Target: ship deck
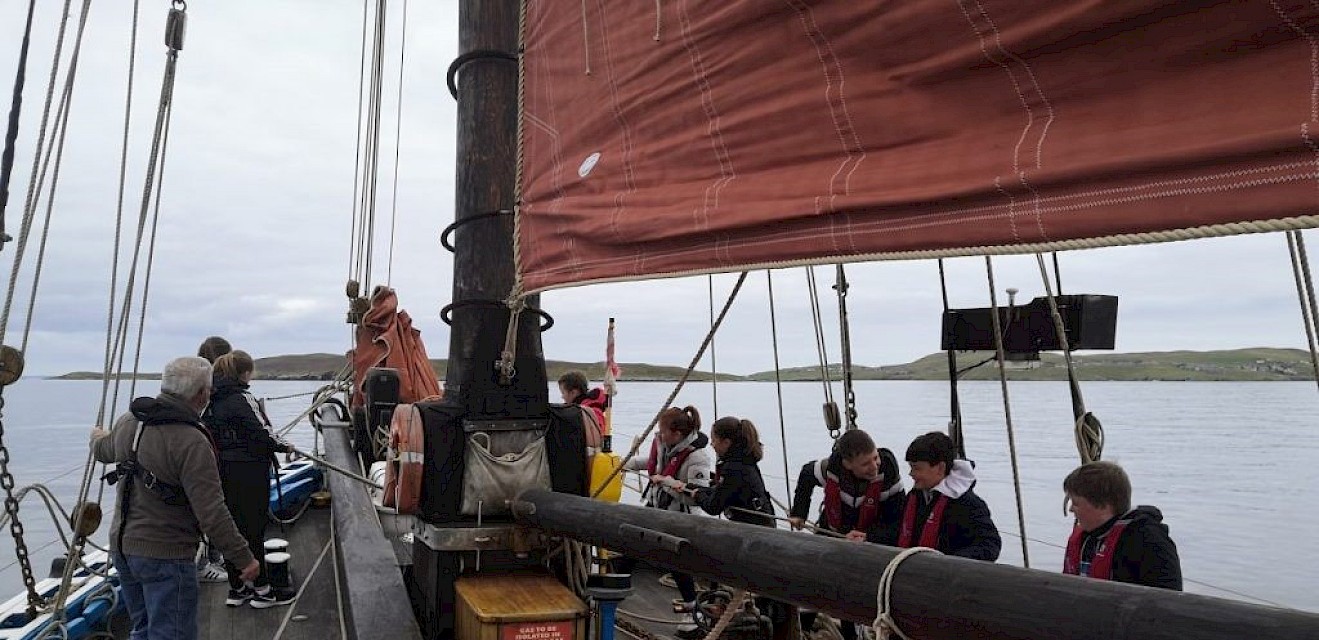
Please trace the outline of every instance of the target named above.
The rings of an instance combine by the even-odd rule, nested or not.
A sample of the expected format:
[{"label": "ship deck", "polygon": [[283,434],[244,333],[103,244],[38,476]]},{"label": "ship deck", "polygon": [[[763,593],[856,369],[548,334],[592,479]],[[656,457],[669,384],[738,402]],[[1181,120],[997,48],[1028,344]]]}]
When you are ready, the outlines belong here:
[{"label": "ship deck", "polygon": [[[284,525],[272,521],[265,536],[288,540],[291,585],[299,596],[288,605],[259,610],[248,606],[228,608],[224,603],[228,587],[226,583],[202,584],[199,617],[199,637],[211,640],[280,640],[350,638],[357,640],[415,640],[421,638],[403,583],[397,537],[392,529],[383,532],[381,519],[363,485],[335,473],[326,473],[326,487],[332,496],[330,508],[309,508],[295,523]],[[343,426],[323,429],[326,460],[343,468],[360,469]]]},{"label": "ship deck", "polygon": [[672,638],[675,631],[691,624],[690,615],[673,613],[671,601],[679,595],[677,589],[660,584],[659,579],[664,570],[642,563],[635,569],[632,582],[633,593],[618,605],[618,640],[651,640],[645,635],[661,638]]},{"label": "ship deck", "polygon": [[331,534],[332,514],[330,509],[309,509],[295,524],[286,526],[283,532],[276,522],[267,530],[267,538],[282,537],[289,542],[291,582],[300,591],[297,599],[289,605],[260,610],[248,606],[227,608],[224,603],[228,587],[226,583],[202,584],[199,617],[200,637],[212,640],[251,640],[277,638],[287,640],[336,638],[347,637],[347,623],[337,578],[336,552]]}]

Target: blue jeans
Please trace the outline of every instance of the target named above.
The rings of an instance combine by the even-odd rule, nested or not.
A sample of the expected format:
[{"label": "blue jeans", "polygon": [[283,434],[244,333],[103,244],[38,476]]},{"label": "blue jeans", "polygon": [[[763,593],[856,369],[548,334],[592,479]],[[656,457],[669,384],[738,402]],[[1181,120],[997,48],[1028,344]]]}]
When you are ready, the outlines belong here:
[{"label": "blue jeans", "polygon": [[170,560],[120,554],[115,552],[114,564],[118,572],[123,596],[133,622],[130,640],[197,640],[198,634],[199,588],[195,564],[192,559]]}]

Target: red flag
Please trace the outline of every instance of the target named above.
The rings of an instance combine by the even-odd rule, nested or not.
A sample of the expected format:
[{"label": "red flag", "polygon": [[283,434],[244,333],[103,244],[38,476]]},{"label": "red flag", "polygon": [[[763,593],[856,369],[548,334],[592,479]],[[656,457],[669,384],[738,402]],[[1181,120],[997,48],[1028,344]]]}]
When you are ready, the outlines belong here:
[{"label": "red flag", "polygon": [[621,375],[621,369],[615,361],[615,326],[614,319],[610,317],[608,327],[606,353],[606,367],[603,382],[607,394],[611,397],[616,394],[616,386],[617,380]]}]

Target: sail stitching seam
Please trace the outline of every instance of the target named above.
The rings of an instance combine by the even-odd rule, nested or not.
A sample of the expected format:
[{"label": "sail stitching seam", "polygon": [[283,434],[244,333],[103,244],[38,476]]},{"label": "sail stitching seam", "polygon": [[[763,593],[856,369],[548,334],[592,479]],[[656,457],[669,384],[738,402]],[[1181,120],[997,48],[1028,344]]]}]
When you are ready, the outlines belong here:
[{"label": "sail stitching seam", "polygon": [[[1072,239],[1040,242],[1035,244],[1004,247],[1002,253],[1029,253],[1051,250],[1047,247],[1076,248],[1111,246],[1113,242],[1104,239],[1121,238],[1135,239],[1134,244],[1250,232],[1251,225],[1268,224],[1267,220],[1216,224],[1177,230],[1168,230],[1108,236],[1098,239]],[[1319,178],[1319,172],[1310,172],[1198,187],[1166,190],[1161,192],[1108,199],[1041,209],[1046,212],[1069,212],[1105,206],[1155,200],[1176,196],[1199,195]],[[901,224],[880,220],[857,224],[867,233],[891,233],[933,227],[999,220],[1009,214],[1000,213],[949,220]],[[822,238],[824,234],[794,231],[760,235],[743,241],[738,246],[745,248],[780,242],[794,242]],[[919,250],[908,252],[885,252],[863,255],[898,256],[942,256],[967,255],[966,249],[946,249],[942,250]],[[576,265],[573,271],[580,271],[582,264],[593,267],[619,263],[623,258],[605,257]],[[649,254],[653,258],[676,257],[696,252],[690,248],[666,252]],[[567,267],[553,267],[531,271],[542,276],[565,272]],[[1305,224],[1300,226],[1260,227],[1261,232],[1297,228],[1308,228],[1315,225]],[[792,265],[830,262],[816,259],[804,261],[786,261],[780,264]],[[1313,216],[1298,216],[1287,220],[1309,219]],[[705,269],[683,273],[706,273]],[[1167,236],[1164,240],[1152,239]]]}]

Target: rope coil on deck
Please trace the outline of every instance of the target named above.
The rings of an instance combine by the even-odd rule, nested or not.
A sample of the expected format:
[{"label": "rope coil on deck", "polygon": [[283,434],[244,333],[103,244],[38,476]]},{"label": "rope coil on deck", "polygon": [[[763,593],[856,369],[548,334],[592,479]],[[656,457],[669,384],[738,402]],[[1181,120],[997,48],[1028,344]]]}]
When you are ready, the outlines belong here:
[{"label": "rope coil on deck", "polygon": [[942,555],[938,550],[927,547],[913,547],[904,550],[897,554],[887,565],[881,577],[877,594],[876,606],[877,614],[872,626],[878,640],[888,640],[893,633],[903,640],[914,640],[900,629],[891,613],[891,596],[892,584],[895,578],[897,570],[903,561],[916,555],[927,552]]}]

